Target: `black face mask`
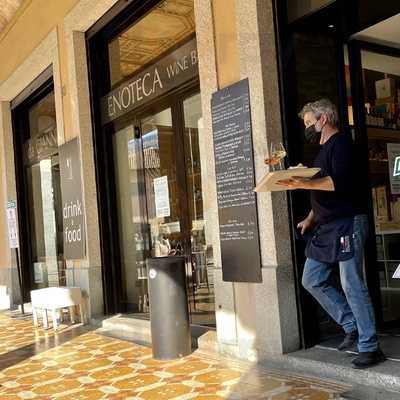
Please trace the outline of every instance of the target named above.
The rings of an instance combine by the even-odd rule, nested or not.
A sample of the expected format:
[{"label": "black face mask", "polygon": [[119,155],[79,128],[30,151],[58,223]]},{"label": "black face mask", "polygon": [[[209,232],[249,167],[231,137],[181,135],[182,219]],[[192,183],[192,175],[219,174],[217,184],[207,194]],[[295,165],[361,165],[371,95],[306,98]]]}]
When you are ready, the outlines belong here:
[{"label": "black face mask", "polygon": [[318,132],[315,127],[315,124],[314,124],[310,126],[306,128],[305,127],[304,133],[306,142],[309,143],[316,143],[319,141],[319,137],[321,133],[322,132]]}]

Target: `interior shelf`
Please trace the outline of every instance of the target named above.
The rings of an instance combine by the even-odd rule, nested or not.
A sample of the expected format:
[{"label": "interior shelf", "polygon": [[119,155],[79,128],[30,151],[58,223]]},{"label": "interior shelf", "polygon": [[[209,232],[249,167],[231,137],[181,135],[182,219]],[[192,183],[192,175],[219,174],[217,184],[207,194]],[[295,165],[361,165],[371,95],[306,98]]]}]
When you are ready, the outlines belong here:
[{"label": "interior shelf", "polygon": [[396,130],[388,128],[378,127],[373,127],[369,126],[367,127],[368,135],[368,139],[380,140],[393,141],[399,141],[400,143],[400,130]]}]

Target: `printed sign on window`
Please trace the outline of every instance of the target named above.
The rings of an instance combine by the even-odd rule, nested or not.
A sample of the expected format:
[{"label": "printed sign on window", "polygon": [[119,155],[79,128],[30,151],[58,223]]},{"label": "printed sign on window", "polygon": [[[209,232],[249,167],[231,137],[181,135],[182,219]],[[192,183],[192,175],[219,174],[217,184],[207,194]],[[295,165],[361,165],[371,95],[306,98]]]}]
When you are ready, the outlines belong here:
[{"label": "printed sign on window", "polygon": [[157,218],[168,217],[170,216],[170,206],[169,197],[168,180],[168,176],[163,176],[158,178],[155,178],[153,182],[154,186],[155,199],[156,215]]},{"label": "printed sign on window", "polygon": [[16,202],[14,201],[11,201],[7,202],[7,207],[6,211],[7,215],[7,220],[9,239],[9,244],[10,248],[18,248],[19,246],[18,227],[17,219],[16,206]]}]

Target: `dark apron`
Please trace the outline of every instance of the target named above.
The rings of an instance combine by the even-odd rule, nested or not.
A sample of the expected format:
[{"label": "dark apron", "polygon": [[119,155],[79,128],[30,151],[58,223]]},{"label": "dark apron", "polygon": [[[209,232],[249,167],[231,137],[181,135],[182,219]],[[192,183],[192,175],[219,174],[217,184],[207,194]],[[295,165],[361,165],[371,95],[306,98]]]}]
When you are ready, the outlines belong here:
[{"label": "dark apron", "polygon": [[354,257],[354,217],[344,217],[325,224],[320,225],[315,229],[307,242],[305,253],[306,257],[320,262],[332,264],[332,263],[349,260]]}]

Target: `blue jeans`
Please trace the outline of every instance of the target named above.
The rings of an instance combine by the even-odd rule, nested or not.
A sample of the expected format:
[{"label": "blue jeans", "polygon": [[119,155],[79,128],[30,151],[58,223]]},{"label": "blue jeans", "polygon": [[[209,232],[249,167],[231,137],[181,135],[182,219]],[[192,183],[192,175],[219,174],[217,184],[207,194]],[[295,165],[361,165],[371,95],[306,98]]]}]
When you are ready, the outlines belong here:
[{"label": "blue jeans", "polygon": [[306,261],[302,279],[302,284],[318,301],[325,310],[344,330],[347,333],[357,330],[359,334],[358,347],[359,352],[366,352],[375,351],[378,346],[374,313],[368,290],[365,285],[363,279],[363,249],[368,230],[368,223],[366,215],[356,215],[354,219],[354,249],[355,253],[353,258],[339,263],[341,285],[343,289],[344,295],[329,283],[329,279],[333,270],[334,266],[330,264],[326,264],[309,258]]}]

